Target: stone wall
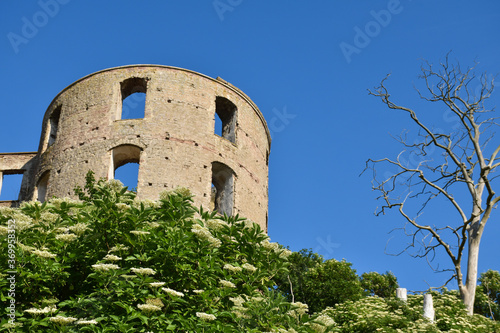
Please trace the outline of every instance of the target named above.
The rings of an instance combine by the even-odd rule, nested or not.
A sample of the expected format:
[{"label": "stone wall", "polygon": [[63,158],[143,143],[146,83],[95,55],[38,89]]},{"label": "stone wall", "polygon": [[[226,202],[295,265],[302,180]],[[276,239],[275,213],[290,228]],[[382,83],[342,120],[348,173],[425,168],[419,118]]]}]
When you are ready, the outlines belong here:
[{"label": "stone wall", "polygon": [[[128,162],[139,162],[139,170],[137,191],[139,198],[157,199],[161,191],[174,189],[179,186],[188,188],[193,192],[195,204],[209,208],[212,190],[218,192],[219,211],[244,216],[258,223],[267,231],[268,187],[268,158],[271,140],[265,120],[255,104],[242,92],[227,82],[184,69],[152,65],[138,65],[108,69],[86,76],[66,88],[52,101],[45,114],[38,154],[30,157],[34,164],[23,183],[29,184],[29,189],[21,195],[21,200],[42,199],[53,196],[72,196],[75,185],[83,186],[87,170],[93,170],[97,177],[113,178],[115,169]],[[122,100],[133,92],[147,93],[143,119],[122,119]],[[222,137],[213,133],[216,113],[223,121]],[[0,160],[0,171],[4,164]]]}]

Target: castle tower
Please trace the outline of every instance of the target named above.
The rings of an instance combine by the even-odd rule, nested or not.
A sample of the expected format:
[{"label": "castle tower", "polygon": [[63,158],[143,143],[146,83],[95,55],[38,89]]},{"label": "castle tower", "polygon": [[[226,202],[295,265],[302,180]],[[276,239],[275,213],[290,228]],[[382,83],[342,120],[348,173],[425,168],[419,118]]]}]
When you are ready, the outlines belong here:
[{"label": "castle tower", "polygon": [[[0,174],[23,173],[19,201],[36,199],[42,201],[53,196],[62,197],[74,197],[73,190],[77,185],[83,186],[87,170],[93,170],[97,177],[114,178],[116,168],[131,162],[139,164],[137,191],[139,199],[158,199],[159,193],[179,186],[189,188],[193,193],[196,206],[202,205],[207,209],[214,205],[216,210],[232,215],[239,214],[254,221],[267,231],[268,187],[268,160],[271,140],[266,122],[256,105],[240,90],[220,78],[214,79],[189,70],[157,65],[135,65],[107,69],[89,75],[73,83],[58,94],[49,106],[44,116],[38,152],[0,154]],[[137,119],[127,119],[127,98],[135,94],[145,95],[144,113]],[[216,134],[215,129],[216,118],[220,119],[222,129]],[[16,202],[2,202],[6,205]]]}]

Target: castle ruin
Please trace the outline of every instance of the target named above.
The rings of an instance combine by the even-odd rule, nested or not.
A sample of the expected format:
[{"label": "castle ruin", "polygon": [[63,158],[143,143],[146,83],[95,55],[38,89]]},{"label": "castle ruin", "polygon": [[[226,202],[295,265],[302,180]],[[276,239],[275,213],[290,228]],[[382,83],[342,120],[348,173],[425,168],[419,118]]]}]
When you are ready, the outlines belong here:
[{"label": "castle ruin", "polygon": [[[267,231],[268,189],[268,162],[271,140],[266,121],[257,106],[240,90],[220,78],[215,79],[189,70],[159,65],[132,65],[103,70],[89,75],[73,83],[60,92],[50,104],[43,119],[40,143],[37,152],[0,153],[0,192],[3,175],[23,174],[18,200],[0,202],[3,206],[16,206],[20,201],[37,200],[42,202],[51,197],[75,197],[73,191],[76,185],[84,186],[86,173],[92,169],[97,177],[114,179],[116,169],[128,163],[138,163],[137,194],[140,199],[158,199],[160,192],[181,187],[189,188],[194,195],[194,203],[230,215],[238,214],[254,221]],[[127,119],[124,115],[124,99],[136,93],[146,94],[143,118]],[[214,131],[216,118],[220,119],[222,130],[218,134]]]}]

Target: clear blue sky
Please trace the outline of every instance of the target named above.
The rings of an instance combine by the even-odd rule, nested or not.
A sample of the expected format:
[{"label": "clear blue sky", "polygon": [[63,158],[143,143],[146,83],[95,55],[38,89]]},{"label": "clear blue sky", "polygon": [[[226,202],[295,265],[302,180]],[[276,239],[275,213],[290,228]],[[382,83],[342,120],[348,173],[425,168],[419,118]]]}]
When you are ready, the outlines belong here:
[{"label": "clear blue sky", "polygon": [[[386,109],[378,99],[367,95],[367,89],[376,86],[387,73],[392,73],[389,83],[394,98],[402,104],[423,107],[414,91],[422,58],[436,63],[452,50],[451,58],[467,65],[479,60],[478,71],[500,72],[500,1],[420,1],[415,0],[353,1],[261,1],[257,0],[159,1],[91,1],[61,0],[23,1],[5,0],[0,3],[0,102],[0,152],[35,151],[38,147],[42,117],[51,100],[65,87],[83,76],[105,68],[131,64],[160,64],[186,68],[214,77],[220,76],[247,93],[259,107],[271,126],[273,140],[269,165],[269,234],[273,240],[297,250],[309,247],[328,258],[347,259],[358,272],[390,270],[397,276],[401,285],[411,290],[427,289],[427,283],[437,287],[448,275],[432,273],[424,260],[415,260],[406,255],[395,257],[384,254],[385,245],[391,237],[390,248],[397,252],[407,240],[388,232],[403,222],[396,213],[375,218],[376,194],[370,190],[370,175],[359,176],[367,158],[395,157],[401,149],[391,137],[410,127],[408,119]],[[480,255],[480,270],[500,269],[499,212],[495,212],[487,228]],[[436,121],[443,121],[444,109],[436,111]],[[431,211],[426,216],[454,219]],[[364,39],[358,35],[369,30]],[[440,264],[449,265],[443,257]]]}]

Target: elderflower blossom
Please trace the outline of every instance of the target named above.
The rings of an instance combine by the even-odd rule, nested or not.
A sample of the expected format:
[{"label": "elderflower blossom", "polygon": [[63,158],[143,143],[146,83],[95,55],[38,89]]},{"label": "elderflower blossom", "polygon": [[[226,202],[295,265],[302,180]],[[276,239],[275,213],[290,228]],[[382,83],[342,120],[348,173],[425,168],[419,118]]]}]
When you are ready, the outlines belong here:
[{"label": "elderflower blossom", "polygon": [[158,298],[149,298],[146,300],[146,304],[148,304],[160,307],[161,308],[165,307],[164,306],[163,302]]},{"label": "elderflower blossom", "polygon": [[166,292],[168,294],[172,296],[179,297],[183,297],[184,295],[184,293],[176,291],[172,289],[168,288],[162,288],[162,290]]},{"label": "elderflower blossom", "polygon": [[95,320],[79,320],[75,322],[77,323],[75,324],[82,325],[95,325],[99,323]]},{"label": "elderflower blossom", "polygon": [[32,253],[40,257],[47,258],[55,258],[56,256],[56,254],[53,254],[45,250],[41,250],[35,249],[37,250],[33,250]]},{"label": "elderflower blossom", "polygon": [[235,288],[236,286],[235,284],[229,281],[225,280],[220,280],[219,283],[224,287],[231,288]]},{"label": "elderflower blossom", "polygon": [[118,261],[122,260],[122,258],[118,256],[110,254],[107,254],[103,259],[103,260],[108,261]]},{"label": "elderflower blossom", "polygon": [[41,309],[36,308],[32,308],[25,310],[23,311],[28,313],[37,315],[40,314],[52,313],[57,311],[57,309],[56,307],[52,305]]},{"label": "elderflower blossom", "polygon": [[75,234],[79,236],[83,234],[87,229],[89,229],[88,225],[84,223],[78,223],[72,226],[68,227],[68,229],[75,233]]},{"label": "elderflower blossom", "polygon": [[268,238],[260,243],[261,246],[270,251],[276,251],[280,248],[279,247],[278,243],[270,243]]},{"label": "elderflower blossom", "polygon": [[215,317],[214,315],[201,312],[196,312],[196,316],[205,321],[212,321],[216,319],[216,315]]},{"label": "elderflower blossom", "polygon": [[133,230],[129,232],[136,235],[147,235],[151,233],[147,231]]},{"label": "elderflower blossom", "polygon": [[0,235],[3,236],[7,235],[8,233],[9,228],[8,230],[8,228],[4,226],[0,226]]},{"label": "elderflower blossom", "polygon": [[59,316],[54,317],[50,317],[49,319],[51,322],[58,323],[64,325],[71,323],[77,320],[77,318],[71,317],[66,317],[58,315]]},{"label": "elderflower blossom", "polygon": [[251,272],[255,272],[257,269],[256,267],[248,263],[246,263],[242,265],[242,268]]},{"label": "elderflower blossom", "polygon": [[130,209],[130,206],[125,203],[117,203],[115,204],[119,211],[123,211],[122,212],[127,210]]},{"label": "elderflower blossom", "polygon": [[121,251],[125,251],[129,249],[129,247],[126,247],[126,246],[122,244],[119,244],[111,248],[108,252],[109,253]]},{"label": "elderflower blossom", "polygon": [[70,242],[78,238],[78,236],[74,234],[58,234],[57,236],[56,234],[56,239],[61,240],[65,242]]},{"label": "elderflower blossom", "polygon": [[62,204],[64,203],[67,205],[77,205],[81,203],[81,201],[72,199],[67,197],[63,198],[53,198],[49,200],[49,203],[55,207],[57,209],[61,209]]},{"label": "elderflower blossom", "polygon": [[15,222],[15,228],[17,231],[21,231],[29,228],[33,226],[34,225],[33,220],[32,218],[26,215],[19,212],[15,212],[11,217]]},{"label": "elderflower blossom", "polygon": [[198,236],[200,239],[208,241],[211,245],[213,247],[219,248],[222,243],[220,240],[214,237],[213,236],[207,228],[202,226],[198,224],[194,224],[192,229],[191,230],[194,234]]},{"label": "elderflower blossom", "polygon": [[200,289],[196,289],[192,291],[195,292],[193,293],[200,294],[204,292],[205,291]]},{"label": "elderflower blossom", "polygon": [[222,220],[216,219],[210,219],[204,222],[207,227],[211,229],[219,231],[220,230],[222,230],[225,226],[229,226],[230,225],[226,222]]},{"label": "elderflower blossom", "polygon": [[137,307],[142,311],[147,312],[160,311],[161,309],[161,307],[155,305],[149,304],[138,304]]},{"label": "elderflower blossom", "polygon": [[245,303],[245,300],[239,295],[236,297],[229,297],[229,299],[233,302],[235,306],[240,307]]},{"label": "elderflower blossom", "polygon": [[281,259],[285,259],[289,257],[292,253],[293,252],[288,249],[283,249],[279,256]]},{"label": "elderflower blossom", "polygon": [[131,272],[138,274],[145,275],[153,275],[157,273],[153,270],[154,269],[147,268],[130,268]]},{"label": "elderflower blossom", "polygon": [[153,282],[149,283],[150,286],[155,287],[160,287],[164,285],[166,283],[164,282]]},{"label": "elderflower blossom", "polygon": [[40,215],[41,220],[43,224],[48,225],[55,223],[59,217],[59,215],[47,211],[43,211]]},{"label": "elderflower blossom", "polygon": [[308,305],[304,303],[298,302],[294,302],[296,303],[291,303],[292,307],[292,309],[287,312],[287,315],[291,316],[295,318],[298,318],[304,314],[308,312]]},{"label": "elderflower blossom", "polygon": [[225,264],[223,267],[223,269],[230,270],[228,271],[235,272],[241,272],[242,270],[242,268],[240,267],[234,266],[230,264]]},{"label": "elderflower blossom", "polygon": [[154,229],[155,228],[157,228],[161,226],[158,222],[146,222],[146,224],[150,227]]},{"label": "elderflower blossom", "polygon": [[117,269],[121,268],[117,265],[113,264],[104,264],[100,263],[102,264],[96,264],[92,265],[93,268],[98,271],[108,271],[112,269]]}]

